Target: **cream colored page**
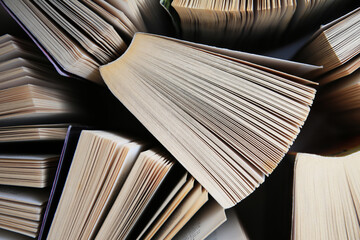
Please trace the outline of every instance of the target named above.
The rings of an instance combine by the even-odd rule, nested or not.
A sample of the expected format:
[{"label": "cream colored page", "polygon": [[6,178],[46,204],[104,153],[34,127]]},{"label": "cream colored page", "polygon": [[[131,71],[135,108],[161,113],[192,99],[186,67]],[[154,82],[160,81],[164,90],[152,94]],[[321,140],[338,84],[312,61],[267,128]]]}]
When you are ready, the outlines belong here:
[{"label": "cream colored page", "polygon": [[197,200],[193,205],[181,219],[177,224],[171,231],[164,239],[165,240],[169,240],[173,238],[183,227],[198,211],[208,200],[208,193],[207,191],[203,189],[202,192],[201,196],[199,196]]},{"label": "cream colored page", "polygon": [[268,67],[274,69],[301,77],[310,75],[323,68],[321,66],[317,66],[309,64],[303,63],[287,60],[260,55],[244,52],[232,50],[224,48],[215,47],[203,44],[201,44],[170,38],[161,36],[164,38],[168,39],[189,45],[197,48],[207,50],[216,53],[242,60]]},{"label": "cream colored page", "polygon": [[359,159],[360,153],[357,153],[343,157],[325,157],[308,154],[298,154],[295,170],[294,190],[295,194],[293,219],[294,223],[292,229],[293,239],[356,239],[356,236],[360,236],[360,229],[354,200],[360,198],[353,194],[352,176],[347,174],[350,172],[346,170],[348,164],[353,168],[357,168],[356,164],[352,164],[350,160],[352,158]]},{"label": "cream colored page", "polygon": [[200,184],[197,184],[194,188],[188,195],[181,204],[164,224],[156,234],[154,239],[162,239],[166,237],[177,225],[182,219],[191,209],[196,203],[199,198],[201,197],[202,193],[202,188]]},{"label": "cream colored page", "polygon": [[145,237],[145,239],[151,239],[154,235],[166,221],[177,208],[181,203],[182,201],[192,189],[194,186],[194,178],[190,178],[187,182],[172,200],[170,204],[166,208],[165,210],[156,221],[153,225],[148,233]]},{"label": "cream colored page", "polygon": [[138,239],[140,239],[151,226],[152,224],[153,226],[154,222],[164,210],[168,208],[168,204],[172,204],[171,203],[170,201],[177,197],[179,193],[183,187],[184,184],[186,184],[187,176],[188,178],[188,173],[185,173],[184,175],[163,203],[142,231],[137,238]]}]

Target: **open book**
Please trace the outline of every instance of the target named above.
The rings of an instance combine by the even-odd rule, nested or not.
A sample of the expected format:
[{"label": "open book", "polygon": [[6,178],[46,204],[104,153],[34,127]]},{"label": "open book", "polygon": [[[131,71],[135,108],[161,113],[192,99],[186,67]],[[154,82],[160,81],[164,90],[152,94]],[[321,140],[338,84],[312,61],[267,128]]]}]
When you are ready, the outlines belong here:
[{"label": "open book", "polygon": [[359,173],[360,169],[360,151],[354,151],[356,152],[343,156],[328,157],[311,154],[299,153],[296,155],[294,175],[293,219],[292,235],[294,239],[357,239],[360,235],[360,229],[358,220],[360,215],[360,205],[359,201],[360,197]]},{"label": "open book", "polygon": [[71,1],[59,1],[55,0],[51,2],[22,0],[23,1],[10,1],[4,0],[3,3],[14,17],[20,23],[42,50],[46,53],[48,57],[57,67],[59,71],[65,75],[75,75],[97,83],[102,83],[98,70],[99,66],[119,56],[126,49],[126,44],[117,32],[114,27],[98,15],[96,11],[100,11],[111,19],[115,17],[111,14],[106,12],[101,5],[87,1],[82,2],[70,0]]},{"label": "open book", "polygon": [[179,19],[179,23],[181,30],[181,37],[189,40],[206,43],[214,45],[228,46],[234,48],[247,47],[255,42],[257,48],[267,44],[277,42],[290,37],[297,31],[306,27],[305,31],[311,29],[318,24],[324,17],[325,13],[329,15],[336,9],[343,8],[349,2],[336,0],[327,1],[323,0],[316,0],[310,1],[306,0],[274,1],[273,2],[264,0],[246,1],[235,0],[230,2],[222,0],[212,1],[201,0],[195,1],[191,0],[187,1],[175,0],[171,1],[163,0],[162,2],[172,14],[174,19]]},{"label": "open book", "polygon": [[309,112],[315,93],[310,81],[222,54],[210,49],[206,49],[179,40],[152,35],[138,33],[124,55],[117,60],[100,68],[102,77],[112,92],[201,184],[225,209],[233,206],[251,193],[264,180],[264,176],[270,174],[282,158],[296,137]]},{"label": "open book", "polygon": [[[112,132],[83,130],[81,134],[62,194],[46,239],[68,238],[83,239],[170,239],[179,232],[208,200],[208,192],[198,183],[178,164],[167,154],[155,149],[145,150],[147,145]],[[226,220],[224,210],[213,199],[211,204],[206,204],[205,208],[218,213],[213,225],[205,231],[208,235]]]},{"label": "open book", "polygon": [[[78,239],[83,236],[87,238],[93,234],[100,225],[114,198],[125,180],[128,173],[132,167],[143,145],[128,138],[122,137],[112,133],[97,131],[83,131],[79,140],[77,147],[59,203],[49,232],[48,239],[53,239],[59,237],[71,236],[70,238]],[[83,197],[84,194],[89,197]],[[75,223],[77,227],[73,227]]]}]

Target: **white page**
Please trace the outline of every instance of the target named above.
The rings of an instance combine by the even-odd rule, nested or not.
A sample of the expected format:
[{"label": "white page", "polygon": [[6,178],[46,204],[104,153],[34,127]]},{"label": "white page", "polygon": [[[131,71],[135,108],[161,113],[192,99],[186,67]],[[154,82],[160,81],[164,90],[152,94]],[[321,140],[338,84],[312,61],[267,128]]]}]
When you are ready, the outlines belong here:
[{"label": "white page", "polygon": [[8,186],[0,185],[0,199],[1,199],[29,204],[40,206],[44,204],[48,201],[49,194],[49,190],[47,189],[40,189],[21,187],[12,187]]},{"label": "white page", "polygon": [[207,240],[223,240],[228,239],[247,240],[248,238],[236,214],[236,212],[234,208],[233,208],[226,211],[227,218],[228,218],[226,222],[223,224],[216,230],[210,235],[205,239]]},{"label": "white page", "polygon": [[[226,221],[227,218],[225,214],[225,210],[213,199],[205,204],[193,218],[175,235],[174,240],[201,240],[205,238],[210,234],[217,228]],[[222,238],[225,239],[237,239],[235,238]]]}]

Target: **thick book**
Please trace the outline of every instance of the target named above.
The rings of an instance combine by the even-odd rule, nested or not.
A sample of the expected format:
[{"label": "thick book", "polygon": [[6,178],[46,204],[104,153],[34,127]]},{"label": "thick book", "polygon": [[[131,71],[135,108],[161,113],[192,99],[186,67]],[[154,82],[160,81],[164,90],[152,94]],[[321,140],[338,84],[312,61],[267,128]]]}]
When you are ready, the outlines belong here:
[{"label": "thick book", "polygon": [[[25,0],[17,1],[2,0],[0,2],[9,13],[26,32],[55,67],[60,74],[89,80],[100,84],[104,84],[98,70],[99,66],[114,60],[125,51],[127,43],[129,43],[136,32],[146,32],[169,35],[175,35],[176,21],[170,17],[167,7],[171,4],[166,1],[149,0],[137,1],[99,1],[60,1],[54,0],[50,2]],[[283,9],[293,9],[293,4],[288,3]],[[227,34],[211,34],[212,39],[218,36],[223,36]],[[285,22],[284,18],[278,17],[281,23]],[[225,37],[235,43],[235,38]],[[265,24],[272,22],[260,20]],[[281,15],[287,15],[282,10]],[[266,18],[267,14],[260,14]],[[125,39],[125,43],[120,38]]]},{"label": "thick book", "polygon": [[20,125],[0,127],[0,143],[18,142],[45,141],[62,141],[65,139],[67,130],[69,124],[35,124],[31,125]]},{"label": "thick book", "polygon": [[0,153],[0,184],[5,185],[42,188],[51,185],[56,168],[59,159],[59,155],[41,154],[24,154],[14,153],[10,154]]},{"label": "thick book", "polygon": [[343,153],[337,156],[323,156],[311,154],[299,153],[296,156],[294,173],[292,237],[294,239],[357,239],[360,235],[360,229],[358,220],[360,215],[360,205],[359,201],[360,197],[359,173],[360,169],[360,153],[357,148],[355,152],[345,155]]},{"label": "thick book", "polygon": [[360,230],[358,222],[359,214],[359,184],[357,178],[359,171],[359,137],[327,146],[327,150],[315,153],[289,153],[265,183],[256,191],[235,208],[250,239],[262,239],[266,238],[287,239],[357,239]]},{"label": "thick book", "polygon": [[83,2],[75,1],[52,1],[48,2],[40,1],[5,1],[1,2],[7,10],[24,29],[55,66],[59,73],[66,76],[76,76],[97,83],[102,84],[98,69],[99,66],[119,56],[126,49],[126,44],[123,39],[115,29],[113,25],[109,24],[104,18],[98,15],[97,10],[111,18],[114,15],[107,14],[101,5],[87,1]]},{"label": "thick book", "polygon": [[167,200],[170,195],[181,193],[182,197],[180,203],[170,215],[162,227],[165,232],[157,231],[157,235],[161,232],[161,236],[156,236],[152,239],[171,239],[179,230],[175,228],[181,228],[201,207],[207,200],[207,191],[197,183],[190,192],[183,193],[178,187],[184,184],[186,173],[178,164],[175,164],[174,160],[170,157],[158,150],[151,149],[141,153],[118,195],[95,239],[135,239],[144,226],[148,222],[148,218],[153,216],[163,204],[164,200]]},{"label": "thick book", "polygon": [[281,160],[298,134],[309,112],[315,93],[312,82],[301,78],[223,54],[182,41],[154,35],[138,33],[123,56],[117,60],[100,68],[103,79],[111,91],[195,178],[226,209],[236,204],[256,189],[273,170]]},{"label": "thick book", "polygon": [[34,238],[37,237],[41,222],[42,218],[43,211],[44,211],[49,194],[49,189],[36,189],[20,187],[8,186],[0,186],[0,227],[7,230],[19,233],[23,235],[29,236]]},{"label": "thick book", "polygon": [[[144,144],[134,141],[130,138],[124,137],[113,133],[101,131],[82,131],[68,174],[67,179],[62,191],[60,200],[56,211],[48,234],[47,239],[69,236],[76,239],[87,238],[94,235],[100,226],[105,217],[125,179],[140,151],[144,148]],[[89,197],[83,197],[84,194]],[[73,186],[79,186],[74,188]],[[76,227],[73,227],[75,223]]]},{"label": "thick book", "polygon": [[[297,5],[296,1],[282,1],[275,4],[266,4],[265,1],[232,1],[230,4],[225,1],[218,1],[214,2],[208,1],[183,1],[175,0],[170,3],[180,18],[180,24],[183,37],[186,39],[215,44],[228,45],[235,47],[243,40],[256,39],[260,36],[269,35],[277,35],[284,32],[289,24],[295,12]],[[223,34],[218,34],[220,32]]]},{"label": "thick book", "polygon": [[326,84],[354,72],[359,66],[360,41],[358,37],[360,33],[360,8],[357,8],[352,11],[329,23],[320,27],[320,28],[304,46],[297,53],[294,58],[297,61],[323,66],[321,73],[324,75],[320,77],[319,82],[322,84]]},{"label": "thick book", "polygon": [[325,86],[319,91],[318,100],[318,105],[321,112],[328,115],[330,120],[334,123],[337,127],[347,131],[349,130],[353,132],[358,130],[358,124],[357,124],[360,119],[360,107],[359,103],[360,83],[360,70],[358,69],[353,73]]},{"label": "thick book", "polygon": [[40,123],[79,122],[90,121],[95,117],[91,117],[99,112],[98,104],[100,100],[93,100],[93,94],[103,95],[103,89],[99,86],[86,82],[74,81],[73,79],[60,77],[37,48],[35,45],[30,42],[6,34],[0,37],[0,122],[0,126],[20,125]]},{"label": "thick book", "polygon": [[[300,32],[304,35],[307,32],[315,30],[323,19],[342,9],[347,5],[351,4],[351,1],[326,1],[318,0],[314,1],[300,0],[281,1],[273,2],[263,0],[247,1],[243,1],[235,0],[230,2],[226,1],[208,1],[204,0],[194,1],[186,1],[176,0],[170,1],[164,0],[161,1],[171,14],[176,23],[180,26],[181,32],[180,36],[185,39],[215,45],[225,46],[239,49],[254,48],[255,51],[276,46],[281,46],[281,43],[298,36]],[[157,0],[149,1],[155,4]]]},{"label": "thick book", "polygon": [[79,126],[69,125],[66,136],[61,152],[60,158],[58,162],[55,175],[52,184],[50,193],[39,232],[38,238],[39,240],[46,239],[51,224],[58,204],[62,193],[73,158],[79,138],[82,130],[89,129],[89,127],[83,126]]}]

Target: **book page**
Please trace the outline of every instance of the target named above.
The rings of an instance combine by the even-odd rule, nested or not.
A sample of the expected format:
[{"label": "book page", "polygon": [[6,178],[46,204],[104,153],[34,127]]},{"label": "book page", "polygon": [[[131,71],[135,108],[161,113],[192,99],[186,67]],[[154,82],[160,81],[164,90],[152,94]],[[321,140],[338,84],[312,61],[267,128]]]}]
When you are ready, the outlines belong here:
[{"label": "book page", "polygon": [[183,40],[176,39],[163,36],[160,37],[168,39],[188,45],[216,53],[224,55],[238,59],[250,62],[255,64],[274,69],[287,73],[301,77],[308,76],[323,68],[321,66],[317,66],[309,64],[292,61],[276,58],[260,55],[222,48],[210,46],[208,45],[195,43]]},{"label": "book page", "polygon": [[[201,205],[205,203],[207,199],[205,201],[201,200],[204,198],[205,193],[207,197],[206,189],[205,191],[200,184],[196,184],[196,185],[181,203],[171,215],[154,236],[155,239],[165,239],[169,238],[169,235],[172,235],[175,229],[182,225],[183,225],[187,222],[189,213],[192,213],[194,209],[198,210],[202,206],[198,206],[198,203],[202,202]],[[186,222],[184,223],[184,219]]]},{"label": "book page", "polygon": [[48,199],[49,193],[48,189],[36,189],[21,187],[12,187],[6,186],[2,185],[4,186],[0,186],[0,199],[17,202],[20,202],[26,204],[30,204],[39,206],[44,204]]},{"label": "book page", "polygon": [[226,211],[227,221],[224,223],[210,235],[205,239],[208,240],[217,240],[232,239],[245,240],[249,239],[247,236],[245,231],[239,220],[239,218],[237,217],[235,209],[230,209]]},{"label": "book page", "polygon": [[[157,221],[158,223],[158,218],[160,218],[162,217],[164,213],[162,212],[166,212],[174,200],[175,199],[176,199],[183,188],[184,188],[183,185],[187,185],[189,181],[188,178],[188,173],[185,173],[183,177],[184,178],[181,178],[179,182],[171,192],[159,208],[142,231],[137,238],[137,239],[141,239],[144,234],[149,230],[150,226],[153,228],[154,227],[150,225],[156,225]],[[189,179],[193,182],[193,178]],[[153,222],[156,220],[157,220],[155,223]],[[171,202],[171,203],[168,202],[172,201]]]},{"label": "book page", "polygon": [[[174,240],[201,240],[206,238],[210,234],[217,228],[226,221],[225,211],[215,200],[211,199],[208,203],[206,203],[192,219],[175,235]],[[236,239],[234,238],[221,238],[224,239]]]},{"label": "book page", "polygon": [[[166,208],[156,220],[157,221],[153,224],[151,220],[148,224],[152,224],[151,228],[149,230],[145,236],[144,239],[151,239],[154,235],[178,207],[181,203],[182,201],[192,189],[194,186],[194,178],[191,177],[191,178],[187,180],[186,184],[176,193],[176,195],[166,207]],[[141,238],[144,233],[145,232],[142,232],[139,237],[138,239],[142,239]]]}]

